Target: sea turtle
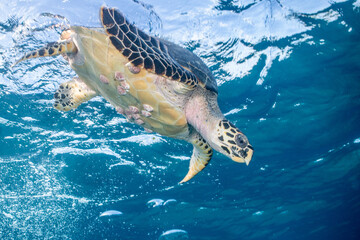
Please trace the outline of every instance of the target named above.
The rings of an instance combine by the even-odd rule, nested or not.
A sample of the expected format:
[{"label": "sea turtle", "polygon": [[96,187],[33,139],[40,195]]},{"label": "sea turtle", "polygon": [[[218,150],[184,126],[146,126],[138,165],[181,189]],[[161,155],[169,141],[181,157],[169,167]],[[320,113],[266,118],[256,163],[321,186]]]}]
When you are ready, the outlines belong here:
[{"label": "sea turtle", "polygon": [[212,157],[214,149],[237,162],[245,162],[248,166],[253,154],[253,149],[245,135],[229,121],[225,119],[218,106],[217,99],[218,91],[216,82],[211,72],[198,56],[187,50],[171,42],[155,37],[150,36],[129,22],[122,13],[115,9],[103,6],[100,10],[100,18],[103,28],[90,28],[75,26],[61,33],[60,41],[51,43],[46,46],[27,54],[14,64],[32,58],[58,55],[62,54],[79,77],[60,85],[54,96],[55,100],[54,107],[59,110],[64,111],[74,109],[82,103],[98,95],[102,96],[113,105],[118,113],[125,115],[127,119],[143,127],[149,131],[154,131],[160,134],[193,143],[193,152],[190,162],[189,171],[181,183],[189,180],[204,168]]}]

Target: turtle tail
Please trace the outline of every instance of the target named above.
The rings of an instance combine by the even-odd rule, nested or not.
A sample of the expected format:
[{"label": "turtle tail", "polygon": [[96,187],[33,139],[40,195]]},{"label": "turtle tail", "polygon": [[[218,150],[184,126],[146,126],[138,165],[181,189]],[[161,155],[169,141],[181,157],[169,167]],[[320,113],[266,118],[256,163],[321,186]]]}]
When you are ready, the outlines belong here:
[{"label": "turtle tail", "polygon": [[16,65],[20,62],[33,58],[43,57],[52,56],[56,56],[61,54],[70,53],[75,53],[77,52],[77,48],[72,40],[66,40],[62,41],[49,43],[45,46],[37,50],[35,50],[26,54],[12,65],[12,67]]}]

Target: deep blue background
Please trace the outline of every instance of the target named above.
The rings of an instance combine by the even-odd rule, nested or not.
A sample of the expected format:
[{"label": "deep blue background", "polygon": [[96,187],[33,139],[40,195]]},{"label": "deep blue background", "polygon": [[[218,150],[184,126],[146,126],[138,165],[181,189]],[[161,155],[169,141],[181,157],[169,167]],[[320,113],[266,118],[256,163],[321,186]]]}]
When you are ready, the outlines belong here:
[{"label": "deep blue background", "polygon": [[[190,239],[359,239],[360,185],[360,1],[295,0],[183,1],[148,0],[140,1],[65,1],[2,1],[0,8],[0,239],[158,239],[163,232],[172,229],[183,229]],[[82,105],[74,111],[62,113],[52,108],[53,94],[59,84],[72,78],[75,74],[61,57],[40,59],[25,62],[14,68],[9,66],[25,52],[39,47],[47,42],[57,40],[61,31],[69,24],[99,27],[98,10],[103,3],[119,8],[139,27],[152,34],[175,42],[197,53],[212,70],[219,84],[219,104],[226,117],[235,123],[248,137],[255,149],[255,154],[249,166],[233,162],[217,153],[208,167],[191,181],[182,185],[177,184],[186,174],[192,147],[187,143],[153,134],[146,133],[139,127],[129,123],[100,97]],[[166,205],[154,206],[147,202],[155,199],[176,199]],[[109,210],[121,211],[123,215],[99,216]],[[184,232],[180,232],[180,239],[186,239]],[[171,234],[160,239],[173,239]]]}]

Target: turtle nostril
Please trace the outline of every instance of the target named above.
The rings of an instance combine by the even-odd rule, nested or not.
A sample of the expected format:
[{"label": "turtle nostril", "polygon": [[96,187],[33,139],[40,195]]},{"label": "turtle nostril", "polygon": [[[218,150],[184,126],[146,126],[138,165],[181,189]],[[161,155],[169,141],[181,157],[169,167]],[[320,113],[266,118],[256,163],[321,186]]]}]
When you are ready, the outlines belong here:
[{"label": "turtle nostril", "polygon": [[244,136],[240,134],[238,134],[235,138],[236,143],[239,147],[244,148],[247,146],[248,142],[245,136]]}]

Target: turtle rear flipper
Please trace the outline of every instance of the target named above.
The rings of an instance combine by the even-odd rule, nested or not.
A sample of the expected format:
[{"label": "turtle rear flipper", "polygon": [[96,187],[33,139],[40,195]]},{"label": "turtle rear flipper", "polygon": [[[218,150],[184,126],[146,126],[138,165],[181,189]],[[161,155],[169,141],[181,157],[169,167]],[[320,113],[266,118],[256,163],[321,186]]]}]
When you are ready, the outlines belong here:
[{"label": "turtle rear flipper", "polygon": [[192,156],[190,162],[189,170],[187,174],[184,178],[180,183],[183,183],[188,181],[205,168],[211,159],[213,154],[213,150],[210,146],[205,140],[198,132],[193,132],[189,137],[189,142],[192,143],[194,147]]},{"label": "turtle rear flipper", "polygon": [[181,82],[187,85],[191,89],[195,88],[198,84],[198,80],[194,74],[183,67],[170,56],[167,48],[163,42],[154,37],[148,35],[136,27],[127,20],[122,13],[113,8],[102,7],[100,11],[100,17],[103,26],[115,48],[121,52],[135,67],[141,67],[151,72],[169,79]]},{"label": "turtle rear flipper", "polygon": [[13,67],[19,63],[19,62],[33,58],[43,57],[52,56],[56,56],[61,54],[70,53],[76,53],[77,49],[73,41],[69,40],[63,40],[61,41],[49,43],[45,46],[37,50],[35,50],[26,54],[12,65],[11,67]]},{"label": "turtle rear flipper", "polygon": [[77,78],[73,78],[73,80],[66,82],[61,84],[56,92],[55,91],[54,98],[55,101],[54,106],[55,108],[61,111],[68,111],[77,108],[81,103],[85,102],[98,95],[95,91],[88,87],[81,79]]}]

